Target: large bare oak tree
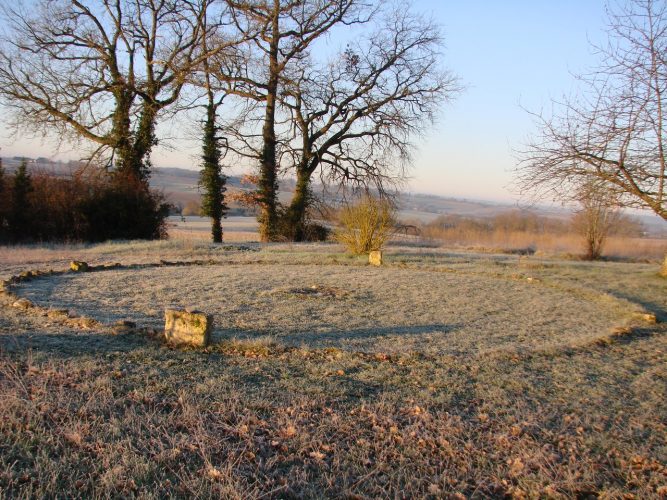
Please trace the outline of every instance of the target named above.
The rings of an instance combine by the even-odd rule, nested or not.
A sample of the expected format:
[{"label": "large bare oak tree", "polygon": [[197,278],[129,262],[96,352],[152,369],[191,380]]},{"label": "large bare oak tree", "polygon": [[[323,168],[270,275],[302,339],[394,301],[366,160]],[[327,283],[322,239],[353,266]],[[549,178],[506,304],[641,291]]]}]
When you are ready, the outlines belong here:
[{"label": "large bare oak tree", "polygon": [[375,189],[381,194],[406,178],[406,168],[411,158],[414,137],[432,123],[443,101],[452,98],[459,90],[456,78],[442,69],[440,62],[441,37],[438,27],[424,18],[404,10],[383,12],[375,18],[373,28],[328,61],[316,63],[309,58],[302,60],[280,96],[281,102],[291,114],[294,133],[286,157],[296,177],[295,193],[284,214],[290,239],[300,240],[305,238],[306,217],[311,195],[311,179],[317,172],[322,183]]},{"label": "large bare oak tree", "polygon": [[[158,116],[177,102],[191,72],[212,54],[225,49],[224,43],[211,47],[209,53],[202,52],[203,28],[214,29],[224,14],[225,2],[212,9],[211,2],[203,0],[42,0],[37,2],[5,6],[1,16],[5,25],[0,46],[0,98],[12,112],[13,125],[17,129],[57,136],[63,140],[85,140],[94,145],[93,156],[104,155],[117,172],[146,184],[150,175],[150,152],[157,142],[155,131]],[[200,19],[207,16],[211,18],[204,24]]]},{"label": "large bare oak tree", "polygon": [[[279,140],[277,131],[283,123],[278,115],[279,96],[288,78],[290,66],[306,56],[314,43],[337,26],[346,26],[366,22],[369,11],[369,2],[362,0],[230,0],[236,22],[236,28],[242,33],[257,33],[252,39],[243,59],[246,67],[233,70],[223,65],[221,69],[220,79],[234,85],[226,90],[256,103],[262,103],[261,107],[250,105],[246,111],[247,123],[261,127],[261,138],[253,130],[235,134],[244,147],[238,150],[244,155],[259,161],[258,196],[261,212],[259,219],[261,238],[266,241],[278,238],[278,208]],[[258,111],[262,112],[261,122],[250,116]],[[259,147],[255,140],[261,139]]]}]

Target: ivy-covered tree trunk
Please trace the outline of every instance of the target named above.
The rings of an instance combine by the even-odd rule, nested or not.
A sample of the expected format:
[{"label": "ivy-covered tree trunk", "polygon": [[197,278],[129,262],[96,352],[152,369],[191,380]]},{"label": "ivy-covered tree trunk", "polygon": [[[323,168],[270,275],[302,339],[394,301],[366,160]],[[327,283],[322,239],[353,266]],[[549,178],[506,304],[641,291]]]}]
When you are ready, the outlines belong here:
[{"label": "ivy-covered tree trunk", "polygon": [[286,225],[292,234],[288,235],[292,241],[304,241],[306,238],[307,211],[311,202],[310,179],[310,172],[300,167],[297,171],[297,176],[295,190],[291,201],[285,215],[287,224]]},{"label": "ivy-covered tree trunk", "polygon": [[136,168],[136,162],[134,158],[133,145],[131,127],[130,111],[132,104],[132,98],[129,91],[121,89],[115,93],[116,107],[113,114],[111,141],[114,151],[115,172],[124,177],[132,173]]},{"label": "ivy-covered tree trunk", "polygon": [[207,116],[204,127],[203,150],[203,164],[200,176],[200,185],[204,190],[202,197],[202,213],[211,218],[212,226],[212,236],[213,242],[220,243],[223,237],[222,224],[222,219],[225,215],[227,210],[224,200],[224,195],[226,188],[227,177],[221,173],[221,155],[220,142],[217,136],[216,113],[217,108],[211,96],[207,107]]},{"label": "ivy-covered tree trunk", "polygon": [[135,172],[139,180],[148,187],[148,182],[151,174],[152,164],[151,166],[150,155],[153,147],[158,143],[155,134],[155,126],[158,111],[156,105],[150,101],[146,101],[142,107],[139,123],[134,139],[133,150],[134,150]]},{"label": "ivy-covered tree trunk", "polygon": [[279,52],[279,22],[280,4],[279,0],[274,0],[274,16],[272,22],[272,30],[273,36],[269,49],[269,73],[266,88],[266,106],[262,134],[263,144],[260,161],[260,167],[258,189],[258,199],[260,203],[261,211],[259,218],[260,226],[259,230],[262,241],[272,241],[276,239],[278,226],[278,210],[277,195],[278,191],[277,172],[276,149],[275,117],[280,71],[278,58]]}]

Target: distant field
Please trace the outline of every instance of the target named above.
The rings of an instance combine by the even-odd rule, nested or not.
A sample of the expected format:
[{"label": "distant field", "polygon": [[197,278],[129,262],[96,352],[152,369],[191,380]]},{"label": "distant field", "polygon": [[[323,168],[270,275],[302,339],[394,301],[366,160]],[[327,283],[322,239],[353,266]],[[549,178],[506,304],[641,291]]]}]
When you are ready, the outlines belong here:
[{"label": "distant field", "polygon": [[[192,216],[170,216],[167,221],[169,237],[179,240],[211,240],[211,221],[207,218]],[[223,224],[224,240],[230,242],[250,242],[259,240],[258,225],[255,217],[229,217],[223,220]]]},{"label": "distant field", "polygon": [[[447,248],[461,248],[479,251],[508,252],[527,249],[554,256],[577,256],[584,252],[582,238],[573,234],[560,235],[497,231],[490,233],[464,233],[452,231],[451,235],[445,235],[443,239],[431,240],[398,234],[394,237],[397,243],[427,244]],[[660,260],[667,252],[667,239],[648,238],[609,237],[604,254],[613,258]],[[176,240],[195,241],[210,241],[210,221],[205,218],[193,216],[184,217],[173,216],[168,219],[170,237]],[[229,242],[259,242],[258,226],[255,217],[229,217],[223,221],[224,241]],[[399,216],[402,221],[409,221],[414,213],[400,211]],[[436,217],[429,218],[422,215],[422,222],[428,222]]]},{"label": "distant field", "polygon": [[[31,268],[64,268],[70,261],[141,263],[197,259],[202,265],[110,270],[43,277],[19,285],[14,292],[43,306],[62,308],[106,322],[124,319],[159,328],[164,306],[197,306],[215,315],[214,343],[205,350],[171,349],[141,333],[115,334],[105,326],[77,330],[57,319],[22,312],[0,294],[0,497],[110,497],[341,498],[664,498],[667,491],[667,282],[658,276],[656,264],[617,262],[590,263],[534,256],[499,255],[413,246],[388,248],[385,267],[376,268],[330,244],[216,245],[192,239],[94,245],[0,248],[0,278]],[[656,314],[657,325],[643,320],[639,314]],[[237,220],[239,233],[250,228]]]}]

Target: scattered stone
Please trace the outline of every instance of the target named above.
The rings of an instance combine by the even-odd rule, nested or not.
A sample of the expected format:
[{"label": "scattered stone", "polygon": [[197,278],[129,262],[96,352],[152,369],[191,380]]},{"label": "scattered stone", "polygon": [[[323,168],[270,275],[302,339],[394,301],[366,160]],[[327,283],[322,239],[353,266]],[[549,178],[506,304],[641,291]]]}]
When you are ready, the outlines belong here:
[{"label": "scattered stone", "polygon": [[37,276],[36,272],[30,271],[24,271],[19,274],[19,279],[22,281],[26,281],[32,279],[32,278]]},{"label": "scattered stone", "polygon": [[25,298],[21,298],[17,300],[12,304],[12,307],[20,309],[29,309],[34,307],[34,304],[29,300]]},{"label": "scattered stone", "polygon": [[381,266],[383,261],[382,258],[382,251],[371,251],[369,254],[369,264],[376,266]]},{"label": "scattered stone", "polygon": [[70,264],[70,270],[74,272],[86,272],[90,269],[87,263],[82,261],[71,261]]},{"label": "scattered stone", "polygon": [[105,264],[101,267],[104,269],[109,269],[120,268],[122,264],[118,263],[108,263],[110,264]]},{"label": "scattered stone", "polygon": [[348,292],[339,288],[320,285],[312,285],[308,287],[300,287],[285,289],[279,289],[268,293],[283,293],[293,295],[316,298],[341,298],[347,296]]},{"label": "scattered stone", "polygon": [[634,317],[639,320],[643,321],[650,324],[654,324],[658,323],[656,315],[652,313],[640,312],[634,312]]},{"label": "scattered stone", "polygon": [[178,345],[188,345],[200,347],[205,347],[209,344],[213,318],[209,315],[191,308],[184,310],[165,309],[165,338],[167,342]]},{"label": "scattered stone", "polygon": [[46,316],[51,319],[58,320],[70,319],[70,314],[68,310],[66,309],[50,309],[46,312]]},{"label": "scattered stone", "polygon": [[97,327],[100,323],[96,320],[92,318],[86,317],[80,317],[71,319],[67,322],[71,325],[77,328],[85,329],[89,329]]}]

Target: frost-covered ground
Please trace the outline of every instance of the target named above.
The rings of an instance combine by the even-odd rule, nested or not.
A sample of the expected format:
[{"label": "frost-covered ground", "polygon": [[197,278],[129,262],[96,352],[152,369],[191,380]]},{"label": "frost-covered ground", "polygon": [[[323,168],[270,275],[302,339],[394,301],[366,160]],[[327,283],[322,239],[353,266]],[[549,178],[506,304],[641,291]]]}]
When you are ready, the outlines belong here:
[{"label": "frost-covered ground", "polygon": [[201,242],[114,243],[101,245],[0,248],[0,278],[28,269],[65,268],[72,258],[95,263],[153,263],[165,260],[201,260],[204,265],[124,269],[43,277],[20,285],[14,292],[44,306],[68,309],[109,323],[123,318],[159,328],[164,306],[194,306],[216,315],[214,343],[207,351],[175,350],[137,334],[113,335],[108,329],[74,330],[46,317],[27,315],[0,299],[0,496],[217,496],[242,498],[337,497],[582,497],[591,496],[659,498],[667,494],[667,331],[664,324],[641,323],[634,314],[642,310],[667,321],[667,281],[657,276],[657,264],[595,263],[405,247],[389,248],[383,268],[368,267],[363,258],[346,255],[336,245],[212,245]]},{"label": "frost-covered ground", "polygon": [[468,272],[444,272],[435,268],[416,269],[395,267],[377,268],[356,265],[316,264],[287,265],[282,263],[242,264],[227,263],[216,265],[119,270],[82,274],[69,274],[31,282],[21,287],[21,295],[47,307],[73,309],[77,313],[111,323],[124,319],[159,328],[163,322],[163,312],[166,307],[193,307],[214,315],[214,340],[265,337],[277,343],[315,347],[336,347],[349,350],[396,352],[420,351],[426,353],[471,355],[500,348],[515,350],[588,342],[605,334],[623,319],[623,306],[619,301],[551,288],[538,281],[472,274]]}]

